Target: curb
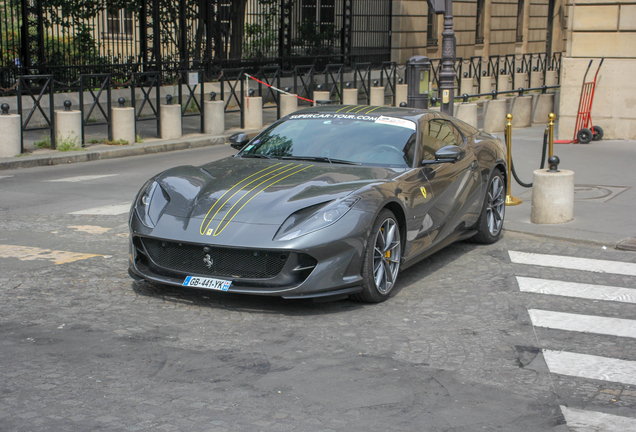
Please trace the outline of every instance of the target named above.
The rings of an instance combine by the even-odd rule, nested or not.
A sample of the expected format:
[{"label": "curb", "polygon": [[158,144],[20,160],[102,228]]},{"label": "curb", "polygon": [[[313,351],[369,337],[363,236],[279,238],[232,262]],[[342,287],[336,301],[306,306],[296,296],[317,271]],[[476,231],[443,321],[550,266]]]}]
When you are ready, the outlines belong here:
[{"label": "curb", "polygon": [[[228,137],[237,131],[228,131],[230,132],[220,136],[198,135],[188,136],[173,140],[159,140],[128,146],[115,147],[103,144],[99,145],[94,145],[83,151],[60,153],[54,150],[50,150],[51,155],[42,154],[0,159],[0,171],[45,166],[84,162],[159,153],[205,147],[225,144]],[[247,134],[251,138],[261,130],[239,130]]]}]

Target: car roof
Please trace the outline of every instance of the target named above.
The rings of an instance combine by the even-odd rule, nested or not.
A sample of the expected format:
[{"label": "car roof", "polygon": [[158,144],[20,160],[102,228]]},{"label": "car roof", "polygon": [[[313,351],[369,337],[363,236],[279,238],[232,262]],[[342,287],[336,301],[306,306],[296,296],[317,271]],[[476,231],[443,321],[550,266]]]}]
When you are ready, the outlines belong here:
[{"label": "car roof", "polygon": [[414,121],[427,114],[441,114],[437,111],[413,108],[407,108],[384,106],[354,105],[333,105],[321,105],[310,107],[295,112],[292,114],[324,113],[337,114],[345,114],[372,115],[376,116],[380,115],[408,119]]}]

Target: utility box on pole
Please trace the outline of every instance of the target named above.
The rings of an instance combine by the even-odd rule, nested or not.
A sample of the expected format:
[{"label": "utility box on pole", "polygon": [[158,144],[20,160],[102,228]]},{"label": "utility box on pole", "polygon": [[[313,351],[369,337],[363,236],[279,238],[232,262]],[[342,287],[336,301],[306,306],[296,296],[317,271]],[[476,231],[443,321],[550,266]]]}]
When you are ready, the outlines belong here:
[{"label": "utility box on pole", "polygon": [[413,108],[428,109],[429,101],[429,87],[431,64],[429,58],[425,56],[412,56],[407,63],[407,81],[408,87],[407,106]]}]

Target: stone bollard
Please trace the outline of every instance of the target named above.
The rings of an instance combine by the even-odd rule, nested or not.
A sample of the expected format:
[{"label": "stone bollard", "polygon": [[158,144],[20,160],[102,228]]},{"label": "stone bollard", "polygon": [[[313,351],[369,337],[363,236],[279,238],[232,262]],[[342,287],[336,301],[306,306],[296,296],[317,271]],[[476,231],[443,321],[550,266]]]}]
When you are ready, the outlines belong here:
[{"label": "stone bollard", "polygon": [[492,100],[488,100],[484,105],[484,122],[483,131],[489,133],[501,132],[505,130],[505,120],[507,112],[507,101],[504,99],[496,99]]},{"label": "stone bollard", "polygon": [[378,86],[378,80],[374,80],[374,86],[370,90],[370,106],[385,106],[385,90],[384,86]]},{"label": "stone bollard", "polygon": [[261,129],[263,126],[262,103],[262,97],[249,96],[244,98],[245,120],[245,129]]},{"label": "stone bollard", "polygon": [[535,170],[533,174],[532,202],[531,213],[531,222],[538,224],[558,224],[568,222],[573,220],[574,208],[574,172],[569,170],[558,170],[559,157],[553,156],[548,159],[550,170]]},{"label": "stone bollard", "polygon": [[60,111],[55,111],[55,131],[56,147],[65,142],[80,147],[82,146],[82,113],[78,110],[71,110],[71,102],[67,99],[64,103],[64,110]]},{"label": "stone bollard", "polygon": [[518,96],[511,99],[511,113],[513,116],[512,125],[516,127],[527,127],[531,126],[532,122],[532,103],[533,99],[532,96]]},{"label": "stone bollard", "polygon": [[217,136],[222,135],[225,131],[225,124],[224,101],[221,100],[217,101],[215,92],[210,92],[210,101],[204,101],[204,133]]},{"label": "stone bollard", "polygon": [[6,104],[2,104],[0,118],[0,157],[12,157],[21,154],[21,115],[17,114],[9,114],[10,105]]},{"label": "stone bollard", "polygon": [[482,93],[488,93],[492,92],[492,85],[493,81],[492,77],[488,76],[482,76],[481,79],[479,92]]},{"label": "stone bollard", "polygon": [[166,104],[161,106],[160,113],[161,126],[160,133],[162,139],[177,139],[182,137],[182,120],[181,105],[177,104],[172,104],[172,95],[167,94],[166,97]]},{"label": "stone bollard", "polygon": [[[396,87],[396,105],[399,107],[402,102],[408,103],[408,85],[406,84],[397,84]],[[433,87],[429,87],[430,90]]]},{"label": "stone bollard", "polygon": [[545,81],[545,85],[548,86],[553,86],[557,85],[557,80],[558,76],[557,71],[551,70],[547,70],[549,71],[546,71]]},{"label": "stone bollard", "polygon": [[347,88],[343,90],[343,105],[358,105],[358,94],[359,92],[357,88]]},{"label": "stone bollard", "polygon": [[470,95],[474,94],[474,82],[472,77],[463,77],[462,79],[461,77],[460,88],[460,94],[466,94]]},{"label": "stone bollard", "polygon": [[131,145],[136,141],[135,126],[135,109],[132,107],[125,107],[125,98],[121,97],[118,100],[118,107],[112,107],[112,130],[113,140],[117,141],[120,140],[125,140]]},{"label": "stone bollard", "polygon": [[317,105],[317,101],[322,100],[330,100],[330,92],[328,91],[323,91],[323,86],[324,85],[320,84],[317,87],[317,91],[314,91],[313,95],[314,105],[315,106]]},{"label": "stone bollard", "polygon": [[476,103],[456,103],[454,107],[454,116],[459,119],[463,121],[476,128],[478,123],[477,116],[477,107],[478,107]]},{"label": "stone bollard", "polygon": [[554,103],[555,93],[545,93],[536,95],[533,99],[534,103],[532,119],[533,123],[543,123],[550,113],[554,112]]},{"label": "stone bollard", "polygon": [[514,75],[513,83],[515,91],[516,90],[520,88],[528,88],[527,83],[527,74],[519,71]]},{"label": "stone bollard", "polygon": [[290,114],[298,110],[298,98],[294,95],[281,94],[280,97],[280,116],[282,117]]},{"label": "stone bollard", "polygon": [[497,89],[500,92],[504,92],[510,90],[510,83],[509,85],[510,76],[506,74],[500,74],[498,78]]},{"label": "stone bollard", "polygon": [[533,71],[530,75],[530,88],[537,88],[542,86],[543,84],[542,79],[543,81],[543,72]]}]

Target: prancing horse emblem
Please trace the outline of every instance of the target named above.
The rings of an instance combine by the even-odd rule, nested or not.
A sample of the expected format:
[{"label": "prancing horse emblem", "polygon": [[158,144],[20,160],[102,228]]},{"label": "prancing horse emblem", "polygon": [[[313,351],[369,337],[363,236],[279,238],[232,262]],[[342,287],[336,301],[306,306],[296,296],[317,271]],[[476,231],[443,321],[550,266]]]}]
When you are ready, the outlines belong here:
[{"label": "prancing horse emblem", "polygon": [[210,255],[208,254],[206,254],[203,259],[204,262],[207,267],[207,268],[211,268],[213,264],[213,261]]}]

